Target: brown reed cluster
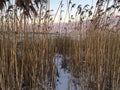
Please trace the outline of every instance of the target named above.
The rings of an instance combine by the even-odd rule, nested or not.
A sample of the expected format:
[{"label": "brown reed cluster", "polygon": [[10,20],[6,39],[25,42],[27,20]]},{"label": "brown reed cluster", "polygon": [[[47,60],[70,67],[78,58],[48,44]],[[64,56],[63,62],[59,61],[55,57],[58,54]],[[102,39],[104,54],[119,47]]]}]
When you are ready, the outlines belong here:
[{"label": "brown reed cluster", "polygon": [[[75,89],[88,90],[120,90],[120,33],[119,20],[114,28],[110,28],[110,23],[108,23],[111,17],[115,16],[116,12],[119,13],[120,7],[119,0],[113,0],[114,4],[110,6],[110,0],[98,0],[96,4],[95,10],[92,9],[95,7],[88,5],[82,6],[80,3],[78,6],[73,2],[71,0],[67,0],[67,10],[65,13],[65,18],[68,17],[68,23],[73,23],[69,28],[65,25],[66,32],[73,28],[78,34],[68,33],[47,33],[48,31],[54,29],[49,25],[53,25],[54,21],[55,21],[56,17],[59,17],[59,26],[63,25],[62,23],[65,19],[62,18],[63,8],[63,0],[61,0],[60,4],[56,13],[54,17],[50,15],[52,10],[47,10],[45,4],[48,0],[16,0],[15,5],[12,5],[10,0],[0,0],[0,21],[1,19],[0,26],[0,90],[56,90],[57,84],[59,81],[60,73],[57,67],[56,61],[57,63],[60,59],[59,55],[63,56],[62,57],[61,68],[68,72],[72,77],[71,80],[75,85],[80,85]],[[82,31],[86,20],[90,20],[89,27],[85,32]],[[76,7],[76,11],[75,15],[71,12]],[[104,4],[106,7],[104,10]],[[57,14],[60,12],[60,15]],[[72,79],[75,78],[75,80]]]}]

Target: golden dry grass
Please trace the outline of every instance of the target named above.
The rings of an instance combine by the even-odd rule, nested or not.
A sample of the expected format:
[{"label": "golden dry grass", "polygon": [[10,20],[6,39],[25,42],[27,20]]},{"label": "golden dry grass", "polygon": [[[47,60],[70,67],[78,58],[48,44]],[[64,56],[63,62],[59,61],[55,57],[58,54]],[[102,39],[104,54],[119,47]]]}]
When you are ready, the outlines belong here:
[{"label": "golden dry grass", "polygon": [[[54,89],[55,85],[55,78],[56,80],[58,74],[54,58],[56,53],[61,54],[62,54],[64,58],[62,64],[62,68],[69,70],[72,75],[77,78],[79,78],[81,85],[82,88],[93,88],[99,90],[103,89],[105,90],[108,88],[114,89],[118,90],[120,81],[120,54],[119,56],[120,50],[120,34],[118,33],[104,32],[95,31],[91,31],[86,33],[86,37],[82,38],[83,37],[79,37],[79,39],[80,40],[71,38],[71,36],[61,36],[53,37],[47,34],[43,35],[37,40],[38,37],[34,37],[33,39],[29,39],[26,35],[26,38],[20,42],[17,42],[15,39],[9,40],[9,35],[5,34],[3,34],[3,40],[1,40],[1,47],[0,51],[1,55],[0,57],[1,61],[0,67],[1,67],[0,81],[2,89],[11,89],[15,88],[21,90],[24,86],[28,89],[35,89],[36,87],[43,88],[48,88],[50,87]],[[83,79],[85,75],[86,81],[83,80]],[[52,86],[48,86],[47,84],[48,83]],[[85,84],[81,83],[85,82]]]},{"label": "golden dry grass", "polygon": [[[55,55],[60,53],[63,57],[61,67],[69,72],[71,75],[79,80],[79,83],[82,90],[86,90],[90,89],[95,90],[119,90],[120,86],[120,42],[119,21],[116,27],[116,32],[109,28],[109,25],[104,24],[101,28],[101,22],[102,16],[107,16],[107,11],[109,3],[109,0],[105,3],[107,4],[105,12],[101,13],[98,11],[102,9],[102,7],[98,5],[96,8],[96,13],[92,17],[89,30],[84,33],[81,32],[82,28],[81,26],[84,20],[81,16],[84,15],[88,18],[86,15],[92,13],[90,9],[85,11],[85,9],[90,5],[85,5],[83,11],[81,6],[78,5],[75,19],[80,19],[76,21],[79,25],[75,27],[79,30],[78,38],[73,38],[73,35],[65,34],[66,35],[54,34],[56,35],[42,33],[42,34],[34,32],[36,28],[35,29],[34,25],[39,23],[36,21],[38,17],[32,17],[31,13],[25,12],[21,13],[20,19],[19,21],[16,14],[16,10],[11,11],[10,9],[11,13],[7,12],[6,15],[0,16],[1,21],[0,24],[0,89],[5,90],[23,90],[21,89],[30,90],[34,90],[37,88],[40,90],[55,90],[56,84],[56,80],[59,76],[59,73],[57,69]],[[50,18],[47,15],[48,10],[45,13],[41,3],[39,8],[37,9],[40,10],[40,15],[39,20],[40,28],[43,24],[43,31],[47,31],[49,24],[51,24]],[[71,16],[70,10],[72,10],[70,6],[74,7],[72,2],[68,2],[67,8],[66,15]],[[32,32],[25,32],[30,29],[27,25],[29,23],[28,18],[32,18],[31,19]],[[58,11],[62,9],[61,4],[62,6],[62,0],[61,0]],[[0,2],[0,9],[4,9],[4,5]],[[32,0],[28,0],[29,2],[26,1],[27,7]],[[69,16],[68,21],[73,20]],[[46,16],[41,16],[43,12]],[[26,7],[22,10],[26,11]],[[59,24],[62,23],[60,19]],[[5,2],[6,1],[2,0],[4,4]],[[98,4],[102,4],[99,1]],[[32,7],[34,13],[36,13]],[[45,17],[42,20],[41,17]],[[24,7],[23,5],[19,7]],[[57,16],[57,12],[55,17]]]}]

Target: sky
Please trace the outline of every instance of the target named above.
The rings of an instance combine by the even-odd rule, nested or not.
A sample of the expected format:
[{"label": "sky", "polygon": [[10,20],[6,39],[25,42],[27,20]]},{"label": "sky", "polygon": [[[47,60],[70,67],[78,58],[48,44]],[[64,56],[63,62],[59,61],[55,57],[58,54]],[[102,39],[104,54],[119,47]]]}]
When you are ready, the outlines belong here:
[{"label": "sky", "polygon": [[[85,5],[86,4],[92,5],[92,1],[93,2],[94,6],[97,0],[71,0],[73,3]],[[50,0],[50,8],[55,9],[57,8],[61,0]],[[68,0],[63,0],[63,2],[66,2]]]},{"label": "sky", "polygon": [[[74,14],[76,9],[79,4],[81,4],[83,6],[87,4],[89,4],[91,6],[95,6],[97,1],[98,0],[71,0],[72,4],[76,4],[75,10],[74,8],[72,12],[70,13],[73,14]],[[52,14],[53,15],[55,15],[61,0],[50,0],[50,9],[53,9],[54,10]],[[65,13],[67,9],[67,0],[63,0],[63,4],[64,4],[62,9],[63,11],[63,15],[61,16],[65,16]],[[60,20],[58,19],[60,18],[56,18],[55,22],[56,21]],[[57,16],[60,14],[58,12]],[[68,0],[68,1],[69,1],[70,0]]]}]

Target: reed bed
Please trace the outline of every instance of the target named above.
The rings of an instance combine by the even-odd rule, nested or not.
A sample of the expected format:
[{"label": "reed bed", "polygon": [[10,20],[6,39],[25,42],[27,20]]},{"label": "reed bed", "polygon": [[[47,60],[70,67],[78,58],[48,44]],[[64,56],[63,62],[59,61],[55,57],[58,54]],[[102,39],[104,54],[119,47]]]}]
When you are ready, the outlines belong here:
[{"label": "reed bed", "polygon": [[[78,5],[75,18],[72,17],[75,15],[71,15],[72,9],[74,9],[75,5],[74,3],[70,2],[72,0],[67,0],[67,9],[66,13],[65,18],[68,19],[68,23],[75,22],[75,27],[70,26],[70,28],[77,30],[78,32],[76,35],[67,33],[61,34],[61,32],[56,33],[53,34],[47,33],[50,29],[49,25],[53,25],[55,18],[60,10],[60,15],[57,16],[61,19],[57,22],[59,22],[59,26],[62,26],[62,10],[63,0],[61,0],[58,10],[55,15],[56,15],[52,21],[51,16],[49,16],[50,10],[46,10],[44,3],[46,3],[46,0],[41,2],[39,0],[35,0],[35,6],[38,7],[36,11],[33,5],[32,7],[31,0],[28,3],[26,0],[19,2],[21,0],[18,0],[14,6],[11,5],[9,0],[8,1],[8,7],[4,8],[6,1],[2,0],[0,3],[0,14],[1,12],[0,18],[1,22],[0,23],[0,90],[57,90],[57,82],[59,82],[60,73],[58,70],[56,62],[60,59],[59,55],[63,56],[60,64],[62,69],[66,71],[72,76],[71,80],[74,85],[80,86],[75,88],[78,90],[120,90],[120,42],[119,21],[117,24],[112,30],[109,26],[110,24],[107,23],[107,18],[104,22],[104,16],[108,18],[109,14],[110,13],[108,9],[113,8],[113,6],[109,7],[109,0],[105,2],[106,8],[102,13],[102,4],[104,4],[103,0],[97,2],[95,10],[96,10],[94,15],[92,15],[92,6],[86,5],[83,7],[80,5]],[[83,34],[82,27],[84,27],[84,21],[90,19],[90,26]],[[18,7],[23,11],[20,16],[18,14],[19,10]],[[72,87],[69,81],[68,87]],[[114,14],[117,9],[114,9]],[[2,10],[6,11],[4,14]],[[72,79],[73,76],[76,80]],[[37,10],[39,11],[37,16]],[[68,30],[67,26],[65,29]],[[61,28],[57,28],[60,30],[61,31]],[[30,8],[28,11],[28,6]],[[118,1],[116,0],[115,4]],[[42,17],[42,13],[44,14]],[[31,23],[28,22],[31,21]],[[38,25],[38,27],[35,26]],[[42,31],[42,33],[39,32]]]},{"label": "reed bed", "polygon": [[59,77],[59,72],[57,72],[56,63],[55,65],[56,60],[54,58],[56,54],[60,54],[63,55],[62,65],[61,67],[68,71],[75,77],[79,79],[79,83],[82,88],[82,90],[87,89],[108,90],[119,90],[120,80],[120,54],[119,56],[120,50],[120,34],[116,33],[106,32],[91,31],[86,33],[86,37],[85,38],[79,37],[79,40],[75,40],[73,39],[69,36],[58,36],[54,38],[52,36],[48,36],[47,34],[42,36],[43,39],[40,38],[39,40],[33,38],[33,40],[26,37],[25,39],[17,43],[17,39],[13,38],[10,41],[10,35],[6,33],[2,34],[3,37],[0,42],[0,47],[1,45],[0,52],[0,57],[1,61],[0,65],[1,69],[0,78],[0,83],[1,87],[3,90],[10,89],[10,90],[14,89],[18,89],[20,90],[24,88],[25,90],[38,88],[41,89],[55,89],[56,83],[56,78]]}]

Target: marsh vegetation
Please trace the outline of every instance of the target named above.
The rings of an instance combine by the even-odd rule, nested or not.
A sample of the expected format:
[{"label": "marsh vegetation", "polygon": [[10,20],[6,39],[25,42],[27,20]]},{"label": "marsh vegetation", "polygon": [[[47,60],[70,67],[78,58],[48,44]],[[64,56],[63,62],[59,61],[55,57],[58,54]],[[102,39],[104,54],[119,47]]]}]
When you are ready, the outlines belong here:
[{"label": "marsh vegetation", "polygon": [[[16,0],[16,3],[13,5],[11,4],[12,2],[8,0],[0,0],[0,20],[1,18],[0,27],[0,90],[59,90],[59,84],[62,83],[61,80],[62,72],[68,77],[65,77],[67,81],[67,88],[65,89],[72,90],[70,89],[77,90],[120,90],[120,39],[119,20],[113,28],[109,28],[111,23],[109,21],[111,17],[115,17],[117,12],[119,14],[119,10],[120,6],[119,4],[120,0],[114,0],[112,6],[109,5],[110,1],[108,0],[98,0],[94,11],[93,6],[85,5],[83,8],[80,4],[78,6],[69,0],[68,1],[67,9],[68,8],[66,12],[65,17],[69,16],[67,20],[67,23],[73,22],[75,31],[77,31],[77,34],[66,33],[72,28],[72,24],[68,30],[68,26],[63,28],[67,31],[61,34],[60,32],[54,33],[49,33],[48,31],[54,28],[50,26],[54,24],[55,18],[59,16],[59,26],[62,25],[63,20],[61,15],[62,11],[63,0],[61,0],[60,4],[56,13],[54,17],[50,15],[52,10],[47,10],[46,5],[46,0],[35,0],[34,4],[32,0]],[[88,20],[88,18],[90,22],[89,24],[89,28],[83,32],[81,31],[84,27],[84,21]],[[77,8],[75,15],[72,15],[71,11],[73,8]],[[61,31],[61,28],[58,28],[58,31]],[[105,6],[107,7],[104,10],[103,7]],[[56,14],[60,11],[60,15]],[[93,10],[95,13],[93,15]],[[120,19],[119,15],[118,19]]]}]

